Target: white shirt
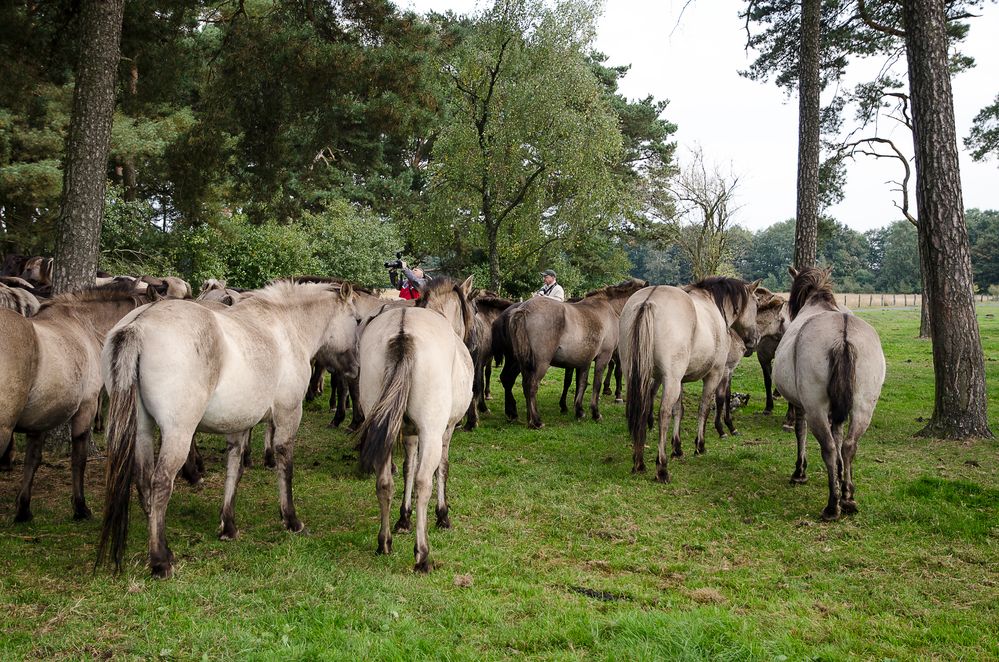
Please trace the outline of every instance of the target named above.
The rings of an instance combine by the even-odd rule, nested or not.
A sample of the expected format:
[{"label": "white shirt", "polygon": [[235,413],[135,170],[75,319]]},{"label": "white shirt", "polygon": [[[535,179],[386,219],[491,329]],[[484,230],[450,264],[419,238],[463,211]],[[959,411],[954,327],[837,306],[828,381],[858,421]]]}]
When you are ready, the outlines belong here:
[{"label": "white shirt", "polygon": [[543,296],[561,301],[565,301],[565,295],[562,286],[555,282],[550,286],[543,286],[536,294],[536,296]]}]

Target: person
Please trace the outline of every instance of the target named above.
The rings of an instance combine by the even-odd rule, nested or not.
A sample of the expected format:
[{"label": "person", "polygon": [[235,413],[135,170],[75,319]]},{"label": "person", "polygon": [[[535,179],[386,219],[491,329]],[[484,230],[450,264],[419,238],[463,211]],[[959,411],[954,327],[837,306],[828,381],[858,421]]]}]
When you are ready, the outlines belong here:
[{"label": "person", "polygon": [[399,290],[399,296],[404,299],[420,299],[420,291],[426,286],[427,282],[422,268],[418,267],[410,270],[405,261],[401,261],[401,267],[404,277],[400,278],[397,270],[391,269],[389,273],[392,285]]},{"label": "person", "polygon": [[565,301],[565,294],[562,286],[557,283],[556,274],[553,270],[549,269],[542,272],[544,286],[534,296],[542,296],[555,299],[561,301]]}]

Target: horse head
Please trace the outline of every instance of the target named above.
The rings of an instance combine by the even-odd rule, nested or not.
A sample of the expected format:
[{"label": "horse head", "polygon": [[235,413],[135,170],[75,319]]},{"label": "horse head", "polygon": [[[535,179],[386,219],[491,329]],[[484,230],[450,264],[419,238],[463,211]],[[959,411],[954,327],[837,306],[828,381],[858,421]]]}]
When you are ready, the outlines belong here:
[{"label": "horse head", "polygon": [[831,268],[806,267],[799,271],[792,266],[787,269],[793,280],[788,303],[790,317],[792,321],[804,307],[813,299],[827,306],[831,309],[836,309],[835,299],[832,290]]},{"label": "horse head", "polygon": [[416,305],[439,313],[449,320],[456,333],[469,348],[474,344],[474,317],[476,309],[473,301],[475,294],[473,287],[473,277],[470,276],[461,284],[447,276],[438,276],[428,283]]}]

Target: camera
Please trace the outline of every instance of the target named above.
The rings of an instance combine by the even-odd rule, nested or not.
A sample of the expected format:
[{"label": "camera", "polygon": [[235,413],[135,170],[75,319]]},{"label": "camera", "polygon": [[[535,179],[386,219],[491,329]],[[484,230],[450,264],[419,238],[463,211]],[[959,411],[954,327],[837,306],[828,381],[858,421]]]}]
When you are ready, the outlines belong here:
[{"label": "camera", "polygon": [[398,269],[402,268],[402,258],[403,254],[401,250],[395,253],[397,259],[393,261],[388,261],[384,262],[384,267],[388,269]]}]

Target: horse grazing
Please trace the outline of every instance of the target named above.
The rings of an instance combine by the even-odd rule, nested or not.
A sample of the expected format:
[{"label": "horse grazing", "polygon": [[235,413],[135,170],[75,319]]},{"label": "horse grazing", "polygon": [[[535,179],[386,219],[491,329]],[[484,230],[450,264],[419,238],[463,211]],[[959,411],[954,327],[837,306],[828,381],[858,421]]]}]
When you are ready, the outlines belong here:
[{"label": "horse grazing", "polygon": [[60,295],[44,303],[33,317],[26,318],[10,310],[0,309],[0,383],[4,383],[4,397],[0,399],[0,443],[8,447],[0,455],[5,456],[11,451],[13,431],[26,432],[27,440],[21,489],[17,498],[16,522],[32,520],[30,505],[33,480],[41,459],[44,439],[48,431],[70,422],[72,441],[71,447],[74,519],[85,519],[92,516],[84,497],[83,484],[92,425],[102,385],[99,356],[106,334],[121,318],[138,306],[148,303],[156,293],[141,294],[119,285],[105,288],[93,288]]},{"label": "horse grazing", "polygon": [[425,288],[415,308],[390,307],[367,322],[360,338],[360,402],[366,417],[359,431],[362,469],[376,471],[380,519],[377,554],[391,553],[390,509],[394,488],[391,459],[394,442],[401,432],[405,448],[404,474],[405,490],[396,532],[410,531],[414,485],[416,493],[415,571],[427,572],[431,569],[427,533],[427,508],[435,471],[438,485],[437,527],[450,528],[447,492],[449,443],[455,428],[472,400],[473,363],[467,345],[473,344],[474,310],[471,300],[472,277],[460,285],[446,277],[438,275]]},{"label": "horse grazing", "polygon": [[[803,483],[807,481],[805,445],[808,427],[818,440],[827,470],[829,495],[822,517],[826,520],[838,519],[841,512],[852,513],[857,511],[852,476],[852,464],[859,440],[869,426],[884,381],[886,366],[879,336],[872,326],[835,303],[829,269],[804,268],[800,272],[790,267],[789,272],[793,278],[788,304],[791,321],[777,349],[774,366],[774,379],[781,393],[794,408],[798,455],[791,483]],[[843,425],[849,417],[849,429],[844,436]]]},{"label": "horse grazing", "polygon": [[[651,426],[654,398],[660,385],[664,386],[659,415],[659,437],[656,479],[662,482],[669,482],[668,459],[665,448],[671,411],[679,418],[682,383],[703,380],[703,389],[699,408],[695,454],[705,453],[704,434],[708,408],[725,374],[730,344],[728,329],[733,328],[744,341],[748,350],[754,349],[758,338],[756,323],[757,304],[754,293],[759,281],[750,284],[734,278],[710,277],[688,287],[654,286],[637,291],[626,303],[621,316],[619,353],[628,387],[626,413],[633,444],[633,473],[644,471],[644,450],[647,428]],[[673,437],[673,457],[682,456],[678,432]]]},{"label": "horse grazing", "polygon": [[507,359],[500,377],[505,390],[505,408],[508,419],[517,419],[517,409],[512,388],[519,372],[523,375],[523,389],[529,413],[528,428],[537,429],[543,426],[537,407],[538,385],[551,365],[576,371],[575,414],[578,420],[584,416],[583,401],[588,383],[589,366],[595,362],[595,386],[591,395],[590,407],[593,420],[600,421],[599,400],[604,370],[610,361],[617,346],[619,333],[618,319],[626,300],[648,284],[644,281],[631,279],[621,283],[592,291],[576,302],[566,303],[545,297],[537,296],[509,309],[510,316],[498,318],[505,321],[506,328],[495,336],[499,343]]},{"label": "horse grazing", "polygon": [[[346,345],[353,343],[356,318],[350,287],[321,284],[297,284],[281,281],[256,292],[254,296],[230,308],[214,310],[193,302],[163,301],[125,317],[110,333],[100,358],[110,399],[105,516],[98,549],[98,564],[108,555],[119,569],[127,540],[130,491],[134,479],[149,523],[149,557],[153,576],[170,577],[174,562],[165,537],[165,516],[175,477],[187,458],[195,431],[225,434],[228,442],[227,470],[219,536],[224,541],[237,537],[234,510],[236,490],[243,471],[242,456],[251,428],[263,420],[273,423],[281,517],[287,530],[300,533],[305,527],[296,515],[292,494],[293,445],[302,415],[302,399],[308,384],[311,358],[321,345],[336,337]],[[154,426],[160,426],[161,440],[158,456],[154,452]]]},{"label": "horse grazing", "polygon": [[[731,417],[731,383],[733,372],[743,357],[751,354],[740,336],[732,328],[729,328],[730,348],[726,366],[725,376],[719,385],[716,395],[715,427],[720,437],[724,438],[726,434],[722,424],[723,416],[725,424],[733,435],[738,434]],[[786,299],[775,295],[765,288],[759,286],[755,292],[757,303],[757,327],[759,339],[756,350],[758,354],[764,340],[776,337],[778,341],[784,330],[784,318],[782,314]]]}]

